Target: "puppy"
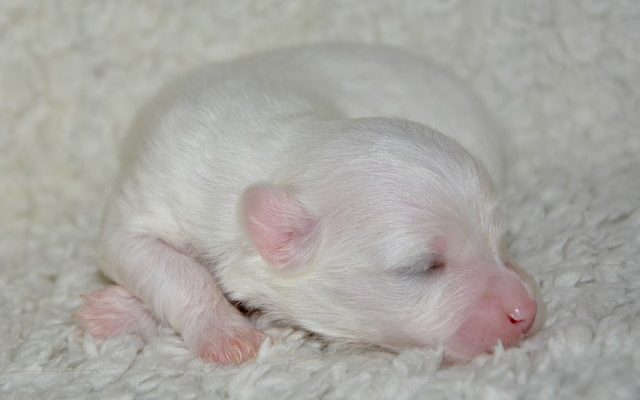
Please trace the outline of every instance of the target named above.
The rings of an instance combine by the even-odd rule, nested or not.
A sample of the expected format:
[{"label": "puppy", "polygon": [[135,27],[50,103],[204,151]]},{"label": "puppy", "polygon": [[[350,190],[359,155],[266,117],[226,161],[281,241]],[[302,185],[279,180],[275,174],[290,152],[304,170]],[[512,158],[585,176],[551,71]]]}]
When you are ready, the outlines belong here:
[{"label": "puppy", "polygon": [[394,350],[412,347],[443,345],[447,361],[464,362],[491,349],[499,340],[505,346],[514,346],[535,329],[537,306],[535,282],[507,255],[503,239],[504,228],[492,179],[501,180],[502,139],[477,100],[463,85],[443,71],[413,55],[390,48],[356,45],[321,45],[275,51],[209,67],[192,74],[163,91],[139,116],[128,139],[121,180],[106,210],[101,236],[102,272],[117,284],[89,295],[78,316],[84,328],[99,339],[127,332],[152,336],[159,321],[180,332],[188,348],[207,361],[224,364],[244,362],[254,357],[265,337],[231,303],[236,302],[280,320],[325,336],[370,343]]}]

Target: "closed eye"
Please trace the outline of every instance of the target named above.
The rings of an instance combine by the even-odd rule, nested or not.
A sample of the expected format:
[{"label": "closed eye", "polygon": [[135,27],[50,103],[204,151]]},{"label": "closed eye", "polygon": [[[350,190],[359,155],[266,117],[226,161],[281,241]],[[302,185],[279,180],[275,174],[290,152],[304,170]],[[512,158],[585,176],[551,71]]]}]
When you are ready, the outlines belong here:
[{"label": "closed eye", "polygon": [[410,277],[414,276],[430,274],[445,268],[445,263],[441,261],[435,253],[426,253],[407,261],[395,270],[401,275]]},{"label": "closed eye", "polygon": [[443,261],[437,260],[431,264],[427,272],[431,272],[432,273],[434,272],[443,270],[446,266],[445,262]]}]

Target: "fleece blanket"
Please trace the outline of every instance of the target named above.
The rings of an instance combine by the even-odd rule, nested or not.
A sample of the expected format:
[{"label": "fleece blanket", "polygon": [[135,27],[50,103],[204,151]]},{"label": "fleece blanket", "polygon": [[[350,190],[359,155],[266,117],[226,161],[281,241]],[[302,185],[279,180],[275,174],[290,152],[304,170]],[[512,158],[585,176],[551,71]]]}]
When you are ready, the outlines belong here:
[{"label": "fleece blanket", "polygon": [[[0,399],[132,398],[331,399],[514,399],[640,399],[640,3],[636,0],[479,1],[447,0],[290,1],[262,0],[163,2],[159,1],[3,0],[0,4]],[[101,213],[117,171],[117,148],[136,110],[159,88],[174,77],[202,64],[275,47],[325,41],[380,43],[406,48],[429,58],[466,79],[508,133],[508,178],[503,197],[509,223],[511,252],[540,282],[548,316],[541,331],[518,348],[497,351],[460,367],[440,368],[440,350],[411,350],[399,354],[322,342],[293,329],[268,328],[277,341],[263,345],[256,361],[233,367],[206,365],[187,351],[178,336],[167,330],[147,344],[130,335],[100,342],[82,334],[70,316],[82,301],[79,295],[109,284],[98,272],[95,245]]]}]

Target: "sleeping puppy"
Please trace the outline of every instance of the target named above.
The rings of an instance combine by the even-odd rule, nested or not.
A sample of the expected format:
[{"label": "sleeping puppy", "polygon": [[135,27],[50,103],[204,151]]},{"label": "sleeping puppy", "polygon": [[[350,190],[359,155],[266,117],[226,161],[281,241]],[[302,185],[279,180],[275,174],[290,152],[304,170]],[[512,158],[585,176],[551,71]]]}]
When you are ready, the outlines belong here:
[{"label": "sleeping puppy", "polygon": [[497,345],[516,346],[538,324],[535,282],[507,255],[503,239],[504,228],[492,179],[501,180],[502,139],[472,94],[448,74],[417,57],[395,49],[359,45],[322,45],[276,51],[209,67],[196,72],[166,89],[140,114],[127,141],[122,178],[106,210],[101,236],[102,272],[117,284],[89,295],[78,315],[83,327],[98,339],[128,332],[150,337],[161,321],[181,334],[188,348],[207,361],[224,364],[240,363],[253,358],[265,338],[232,303],[261,311],[275,319],[322,335],[378,345],[392,350],[443,345],[446,360],[463,363]]}]

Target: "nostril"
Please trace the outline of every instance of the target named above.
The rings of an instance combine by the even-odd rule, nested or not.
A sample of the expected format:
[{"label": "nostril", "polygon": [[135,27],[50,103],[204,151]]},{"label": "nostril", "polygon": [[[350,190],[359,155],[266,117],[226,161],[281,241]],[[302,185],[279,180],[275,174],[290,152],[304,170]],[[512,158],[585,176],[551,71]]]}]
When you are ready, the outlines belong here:
[{"label": "nostril", "polygon": [[522,307],[518,307],[514,309],[508,316],[511,323],[517,327],[525,334],[530,330],[536,317],[537,309],[537,305],[536,300],[532,299],[529,301],[524,303]]},{"label": "nostril", "polygon": [[516,324],[524,320],[524,318],[522,315],[522,313],[519,308],[516,308],[510,315],[509,313],[509,317],[512,324]]}]

